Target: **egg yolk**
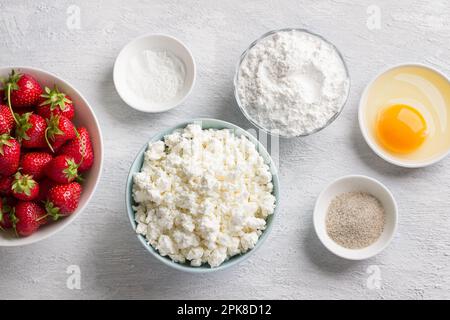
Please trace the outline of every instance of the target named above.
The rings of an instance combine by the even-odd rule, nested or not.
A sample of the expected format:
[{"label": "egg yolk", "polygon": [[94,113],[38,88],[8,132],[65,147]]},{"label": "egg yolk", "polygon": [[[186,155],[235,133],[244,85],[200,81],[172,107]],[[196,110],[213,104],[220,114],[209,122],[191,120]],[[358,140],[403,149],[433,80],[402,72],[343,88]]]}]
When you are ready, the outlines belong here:
[{"label": "egg yolk", "polygon": [[377,136],[384,147],[393,152],[400,153],[408,153],[414,151],[420,147],[427,137],[427,127],[426,122],[421,113],[411,106],[401,104],[397,104],[389,107],[379,112],[376,127]]}]

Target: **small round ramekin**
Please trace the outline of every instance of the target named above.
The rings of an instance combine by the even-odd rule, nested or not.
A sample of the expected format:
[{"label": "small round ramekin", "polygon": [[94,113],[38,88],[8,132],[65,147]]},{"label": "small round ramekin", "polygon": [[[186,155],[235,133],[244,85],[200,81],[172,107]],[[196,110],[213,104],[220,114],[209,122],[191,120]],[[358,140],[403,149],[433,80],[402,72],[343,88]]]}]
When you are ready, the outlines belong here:
[{"label": "small round ramekin", "polygon": [[[387,187],[380,182],[372,178],[361,175],[348,175],[340,178],[330,183],[321,193],[316,201],[313,216],[313,221],[315,230],[318,237],[322,243],[329,251],[342,258],[352,260],[361,260],[370,258],[378,254],[386,248],[392,240],[396,232],[398,217],[398,208],[394,197]],[[377,198],[381,203],[385,211],[385,224],[383,232],[377,241],[367,247],[360,249],[349,249],[342,246],[333,241],[327,233],[326,228],[326,218],[329,206],[332,200],[337,196],[347,192],[365,192],[370,194]]]},{"label": "small round ramekin", "polygon": [[[196,66],[194,58],[187,46],[179,40],[171,36],[163,34],[148,34],[137,38],[128,43],[120,52],[115,61],[113,73],[113,79],[116,90],[124,102],[131,107],[142,112],[153,113],[165,112],[183,103],[190,94],[195,83],[196,75]],[[167,50],[177,56],[184,64],[186,73],[184,86],[181,92],[175,99],[165,103],[156,104],[151,106],[146,102],[135,95],[128,87],[126,83],[126,71],[128,68],[128,62],[131,56],[148,49]]]}]

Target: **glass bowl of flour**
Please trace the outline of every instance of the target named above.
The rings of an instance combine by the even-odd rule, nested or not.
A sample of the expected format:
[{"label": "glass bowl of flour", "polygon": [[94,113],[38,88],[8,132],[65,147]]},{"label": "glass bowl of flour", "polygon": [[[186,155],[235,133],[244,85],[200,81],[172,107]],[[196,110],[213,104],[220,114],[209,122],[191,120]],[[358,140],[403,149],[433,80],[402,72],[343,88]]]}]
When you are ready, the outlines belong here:
[{"label": "glass bowl of flour", "polygon": [[333,122],[340,114],[348,98],[350,85],[350,80],[347,67],[341,54],[335,46],[322,37],[304,29],[281,29],[268,32],[251,44],[240,57],[234,80],[234,92],[238,106],[250,122],[260,129],[272,135],[288,138],[306,136],[319,131]]}]

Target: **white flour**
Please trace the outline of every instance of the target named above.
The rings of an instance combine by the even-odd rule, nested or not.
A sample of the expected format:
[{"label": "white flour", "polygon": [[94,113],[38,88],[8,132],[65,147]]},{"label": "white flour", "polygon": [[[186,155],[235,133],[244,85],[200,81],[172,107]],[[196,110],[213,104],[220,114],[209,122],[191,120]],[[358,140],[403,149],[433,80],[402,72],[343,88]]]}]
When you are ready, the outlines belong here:
[{"label": "white flour", "polygon": [[180,59],[170,52],[164,51],[148,50],[144,50],[130,60],[127,78],[127,83],[129,87],[136,95],[150,104],[157,103],[163,103],[168,102],[177,96],[183,87],[186,73],[184,64]]},{"label": "white flour", "polygon": [[348,76],[343,61],[334,47],[319,37],[300,31],[280,31],[265,38],[249,50],[240,67],[238,75],[237,93],[241,104],[247,113],[257,124],[275,134],[288,137],[302,135],[312,132],[326,125],[329,120],[340,111],[347,96],[349,88]]}]

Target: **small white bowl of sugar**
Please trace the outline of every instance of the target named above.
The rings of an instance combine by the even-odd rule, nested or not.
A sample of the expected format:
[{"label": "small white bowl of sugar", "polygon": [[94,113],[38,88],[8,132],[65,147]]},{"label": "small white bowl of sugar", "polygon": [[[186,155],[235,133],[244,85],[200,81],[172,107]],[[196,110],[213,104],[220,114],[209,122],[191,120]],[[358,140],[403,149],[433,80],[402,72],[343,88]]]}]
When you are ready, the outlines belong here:
[{"label": "small white bowl of sugar", "polygon": [[181,104],[190,93],[195,83],[196,71],[194,58],[188,48],[179,40],[171,36],[160,34],[150,34],[134,39],[123,48],[115,61],[113,75],[115,87],[119,95],[126,104],[139,111],[151,113],[163,112],[171,109]]},{"label": "small white bowl of sugar", "polygon": [[398,210],[396,202],[391,192],[380,182],[372,178],[361,175],[352,175],[339,178],[328,185],[319,196],[316,202],[313,219],[316,233],[323,244],[328,250],[340,257],[351,260],[361,260],[370,258],[384,250],[390,243],[396,231],[398,216]]}]

